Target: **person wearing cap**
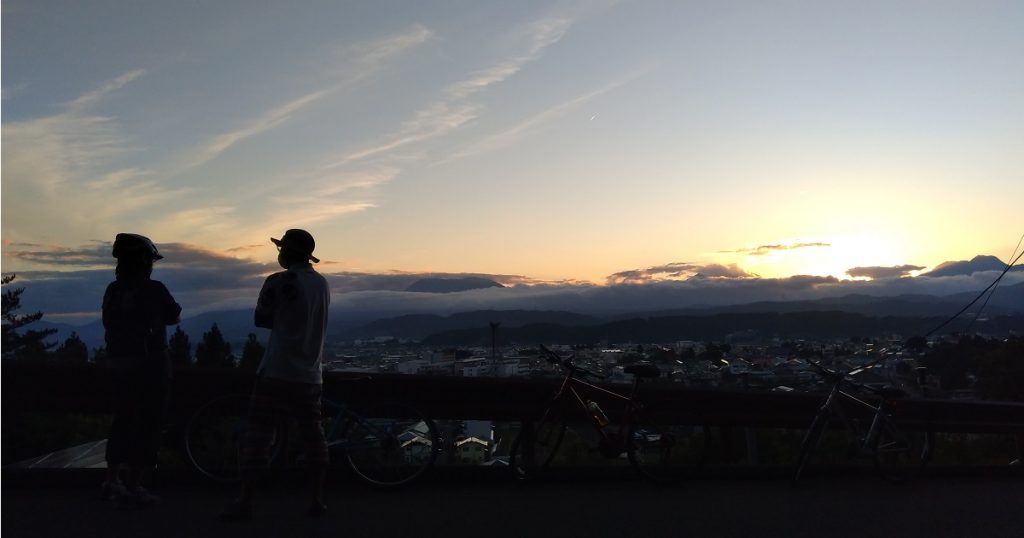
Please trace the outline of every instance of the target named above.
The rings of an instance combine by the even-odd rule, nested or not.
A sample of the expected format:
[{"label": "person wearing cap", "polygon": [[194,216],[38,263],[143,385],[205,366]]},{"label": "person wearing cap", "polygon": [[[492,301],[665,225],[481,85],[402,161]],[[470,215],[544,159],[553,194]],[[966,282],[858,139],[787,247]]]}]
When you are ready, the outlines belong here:
[{"label": "person wearing cap", "polygon": [[[157,463],[160,429],[168,400],[171,365],[167,350],[166,326],[179,323],[181,308],[162,282],[150,279],[154,262],[163,258],[149,238],[138,234],[120,233],[115,236],[112,254],[116,259],[115,280],[108,285],[103,298],[102,313],[107,355],[114,372],[115,386],[115,412],[106,446],[107,476],[102,488],[104,498],[117,501],[122,508],[143,507],[159,502],[159,498],[147,492],[140,483],[143,472]],[[127,480],[122,485],[119,475],[124,469]]]},{"label": "person wearing cap", "polygon": [[323,488],[328,460],[328,452],[321,419],[322,374],[321,369],[330,295],[326,279],[312,268],[311,262],[318,263],[319,259],[314,256],[315,240],[306,230],[290,229],[280,239],[270,238],[278,249],[278,263],[284,270],[268,276],[258,297],[254,318],[256,327],[269,328],[271,332],[265,353],[257,370],[257,380],[251,397],[247,423],[249,429],[243,436],[240,462],[242,483],[239,497],[230,503],[222,516],[228,519],[251,519],[254,484],[258,474],[268,463],[273,435],[279,416],[285,414],[295,418],[305,450],[306,463],[310,477],[310,502],[307,515],[318,517],[326,512],[323,496]]}]

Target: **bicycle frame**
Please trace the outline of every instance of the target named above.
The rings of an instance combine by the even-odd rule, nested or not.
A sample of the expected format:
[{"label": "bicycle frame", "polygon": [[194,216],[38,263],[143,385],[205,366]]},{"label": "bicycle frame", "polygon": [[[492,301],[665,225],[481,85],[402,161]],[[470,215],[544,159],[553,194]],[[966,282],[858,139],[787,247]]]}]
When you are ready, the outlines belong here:
[{"label": "bicycle frame", "polygon": [[[639,381],[639,375],[634,381],[632,389],[628,396],[599,386],[579,378],[578,375],[597,375],[577,367],[570,361],[561,365],[566,369],[566,373],[552,400],[552,404],[548,407],[547,412],[553,407],[559,405],[567,405],[563,402],[574,402],[578,407],[581,413],[587,417],[587,422],[592,425],[600,437],[603,446],[610,447],[616,454],[621,454],[627,447],[627,431],[631,418],[642,405],[635,398],[638,391]],[[616,431],[609,432],[606,427],[601,425],[588,408],[587,401],[576,388],[583,387],[624,403],[624,413]],[[567,411],[565,408],[559,411]]]},{"label": "bicycle frame", "polygon": [[[828,396],[817,412],[801,444],[793,481],[797,482],[820,441],[829,422],[838,416],[849,433],[858,437],[852,445],[858,457],[871,458],[882,477],[890,481],[900,481],[913,472],[922,468],[929,460],[933,441],[931,433],[908,435],[900,431],[890,413],[893,407],[892,398],[897,397],[902,391],[886,389],[875,389],[852,381],[849,377],[879,362],[848,372],[840,372],[827,369],[815,362],[807,361],[826,379],[833,383]],[[877,405],[864,400],[844,390],[844,384],[874,393],[880,397]],[[851,408],[856,411],[863,411],[865,420],[870,415],[870,424],[866,430],[858,424],[859,417],[851,417],[849,412]]]},{"label": "bicycle frame", "polygon": [[842,385],[850,382],[844,377],[839,378],[835,381],[827,399],[819,409],[818,414],[827,413],[829,417],[838,416],[842,423],[850,433],[859,434],[860,430],[854,425],[854,419],[851,419],[844,407],[848,405],[852,405],[862,410],[870,412],[872,416],[871,424],[863,438],[858,440],[858,452],[860,456],[870,455],[883,421],[888,419],[888,402],[882,397],[878,405],[873,405],[847,392],[842,390]]}]

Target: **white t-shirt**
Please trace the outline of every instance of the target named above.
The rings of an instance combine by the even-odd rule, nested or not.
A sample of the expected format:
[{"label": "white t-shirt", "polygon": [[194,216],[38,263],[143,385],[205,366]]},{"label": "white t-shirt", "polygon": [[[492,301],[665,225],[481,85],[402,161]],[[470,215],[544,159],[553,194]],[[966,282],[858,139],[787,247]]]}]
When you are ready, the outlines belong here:
[{"label": "white t-shirt", "polygon": [[261,318],[272,320],[271,333],[267,348],[258,369],[259,373],[267,377],[296,382],[322,384],[321,368],[330,296],[327,280],[314,270],[309,263],[291,265],[288,270],[272,274],[266,279],[259,296],[256,309],[257,325]]}]

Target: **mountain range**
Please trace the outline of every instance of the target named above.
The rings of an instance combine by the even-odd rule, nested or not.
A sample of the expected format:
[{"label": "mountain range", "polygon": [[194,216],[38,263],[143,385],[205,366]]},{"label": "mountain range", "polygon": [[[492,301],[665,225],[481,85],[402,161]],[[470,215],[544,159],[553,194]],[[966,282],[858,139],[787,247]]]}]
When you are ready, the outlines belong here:
[{"label": "mountain range", "polygon": [[[707,338],[724,330],[728,332],[751,329],[777,327],[780,320],[791,319],[818,326],[816,319],[827,319],[841,325],[846,333],[858,326],[863,334],[871,330],[916,330],[939,318],[952,316],[977,297],[977,292],[939,296],[915,294],[886,297],[852,294],[839,297],[797,301],[765,301],[731,305],[634,312],[612,316],[598,316],[559,310],[477,310],[446,315],[432,314],[403,315],[378,319],[357,319],[333,316],[328,329],[328,338],[333,341],[386,337],[438,343],[477,342],[487,338],[490,322],[500,323],[501,334],[507,336],[527,332],[524,328],[543,334],[572,333],[583,339],[595,333],[589,328],[607,325],[614,334],[626,334],[618,330],[640,320],[660,326],[651,320],[673,319],[690,327],[708,331]],[[204,313],[182,320],[181,327],[189,336],[193,346],[215,322],[227,340],[237,347],[237,353],[249,333],[256,333],[260,340],[265,341],[269,331],[254,328],[251,310],[230,310]],[[1024,316],[1024,282],[1000,288],[984,306],[985,316]],[[35,329],[55,328],[59,331],[52,339],[60,342],[74,330],[91,349],[103,344],[103,329],[100,321],[78,326],[44,321],[32,325]],[[964,318],[970,320],[985,300],[976,302]],[[828,316],[807,317],[807,313],[828,313]],[[716,317],[719,321],[714,323],[699,320]],[[881,324],[875,322],[883,318],[889,320]]]},{"label": "mountain range", "polygon": [[[978,255],[970,260],[952,261],[948,261],[940,264],[930,271],[921,276],[938,277],[968,275],[978,272],[989,271],[1003,271],[1008,265],[996,257],[989,255]],[[1024,271],[1024,266],[1017,265],[1010,268],[1009,272],[1017,272]]]}]

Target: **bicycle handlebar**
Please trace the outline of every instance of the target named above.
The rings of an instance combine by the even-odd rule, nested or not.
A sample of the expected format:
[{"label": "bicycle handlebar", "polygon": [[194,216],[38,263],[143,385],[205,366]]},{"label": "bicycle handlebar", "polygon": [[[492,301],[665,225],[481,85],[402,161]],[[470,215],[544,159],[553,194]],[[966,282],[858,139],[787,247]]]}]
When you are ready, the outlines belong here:
[{"label": "bicycle handlebar", "polygon": [[818,363],[807,359],[805,361],[817,369],[822,376],[835,383],[846,383],[860,389],[868,391],[877,394],[881,394],[883,390],[852,381],[851,376],[856,375],[863,371],[874,367],[884,359],[884,358],[872,362],[868,364],[845,373],[825,368]]},{"label": "bicycle handlebar", "polygon": [[553,364],[557,364],[568,370],[574,375],[579,374],[596,378],[600,380],[605,380],[606,376],[576,366],[572,358],[563,359],[562,357],[542,344],[538,344],[540,351],[545,355],[549,363]]}]

